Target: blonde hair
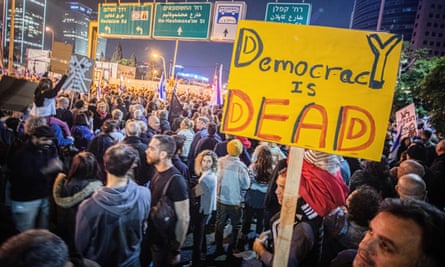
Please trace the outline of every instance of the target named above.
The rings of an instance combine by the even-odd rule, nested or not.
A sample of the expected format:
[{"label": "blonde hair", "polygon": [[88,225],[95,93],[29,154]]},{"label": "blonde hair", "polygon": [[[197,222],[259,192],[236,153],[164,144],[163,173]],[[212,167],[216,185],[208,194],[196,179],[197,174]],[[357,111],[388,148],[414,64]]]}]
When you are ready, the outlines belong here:
[{"label": "blonde hair", "polygon": [[97,102],[96,108],[97,107],[98,107],[102,105],[103,106],[105,106],[107,112],[109,112],[109,107],[108,103],[107,103],[104,101],[101,101]]},{"label": "blonde hair", "polygon": [[194,127],[194,123],[191,119],[187,118],[184,118],[182,121],[182,122],[186,128],[187,129],[193,129]]},{"label": "blonde hair", "polygon": [[202,169],[202,159],[206,156],[210,156],[212,159],[211,171],[216,173],[218,169],[218,158],[215,152],[214,152],[210,150],[203,150],[203,151],[199,153],[195,159],[195,163],[194,167],[195,173],[199,175],[202,174],[203,170]]}]

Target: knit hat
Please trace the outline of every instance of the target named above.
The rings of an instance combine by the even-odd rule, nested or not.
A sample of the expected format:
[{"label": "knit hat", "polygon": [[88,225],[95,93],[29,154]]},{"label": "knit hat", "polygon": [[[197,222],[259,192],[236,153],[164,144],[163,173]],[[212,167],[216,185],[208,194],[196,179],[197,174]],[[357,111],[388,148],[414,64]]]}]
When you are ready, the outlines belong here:
[{"label": "knit hat", "polygon": [[44,125],[43,125],[36,128],[32,131],[31,136],[40,137],[38,138],[42,137],[55,138],[53,130],[48,126]]},{"label": "knit hat", "polygon": [[340,170],[341,163],[340,162],[340,157],[335,155],[329,154],[322,152],[311,150],[306,150],[304,155],[304,159],[308,162],[334,175]]},{"label": "knit hat", "polygon": [[233,139],[227,143],[227,151],[230,156],[238,156],[242,153],[243,147],[242,142],[237,139]]}]

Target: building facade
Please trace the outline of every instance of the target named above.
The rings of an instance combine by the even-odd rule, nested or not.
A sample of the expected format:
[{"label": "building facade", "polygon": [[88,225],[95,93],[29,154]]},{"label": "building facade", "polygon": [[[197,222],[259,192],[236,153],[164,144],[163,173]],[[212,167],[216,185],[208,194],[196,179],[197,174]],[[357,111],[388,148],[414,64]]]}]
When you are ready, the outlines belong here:
[{"label": "building facade", "polygon": [[[100,36],[98,36],[97,41],[96,54],[95,59],[97,60],[104,61],[105,59],[106,52],[107,48],[107,39]],[[91,20],[97,21],[98,19],[98,10],[93,10]]]},{"label": "building facade", "polygon": [[[375,31],[384,31],[402,35],[405,41],[410,41],[415,22],[417,8],[419,0],[355,0],[351,24],[351,28]],[[380,22],[380,30],[378,28],[380,8],[383,3],[384,6],[382,16]]]},{"label": "building facade", "polygon": [[[45,40],[46,14],[46,0],[15,0],[14,33],[14,62],[23,65],[26,60],[27,49],[43,49],[43,45]],[[11,0],[4,0],[4,27],[3,46],[6,51],[9,47],[11,23]]]},{"label": "building facade", "polygon": [[414,50],[421,48],[425,48],[429,50],[430,55],[438,57],[445,56],[445,2],[442,0],[419,0],[419,3],[412,36],[411,41],[411,48]]},{"label": "building facade", "polygon": [[93,12],[91,8],[81,3],[77,2],[66,2],[65,4],[66,6],[62,20],[62,36],[64,42],[72,44],[73,48],[73,53],[78,55],[87,56],[89,23]]}]

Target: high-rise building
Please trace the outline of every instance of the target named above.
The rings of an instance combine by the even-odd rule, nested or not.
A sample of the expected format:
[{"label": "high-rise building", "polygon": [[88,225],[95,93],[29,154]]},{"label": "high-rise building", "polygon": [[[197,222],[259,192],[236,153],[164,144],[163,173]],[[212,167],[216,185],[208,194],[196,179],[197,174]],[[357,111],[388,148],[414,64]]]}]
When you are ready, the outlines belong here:
[{"label": "high-rise building", "polygon": [[[14,33],[14,62],[20,64],[24,64],[26,59],[26,51],[28,48],[37,49],[43,49],[43,45],[45,36],[46,12],[46,0],[15,0]],[[4,13],[5,15],[4,20],[5,30],[3,44],[3,48],[9,49],[11,21],[11,0],[4,0]]]},{"label": "high-rise building", "polygon": [[66,2],[66,8],[63,15],[62,22],[62,29],[63,41],[69,43],[73,45],[73,53],[79,55],[87,56],[88,42],[88,38],[89,24],[93,10],[85,5],[81,3],[77,2]]},{"label": "high-rise building", "polygon": [[[107,47],[107,39],[99,36],[97,38],[97,43],[95,59],[97,60],[101,60],[101,61],[105,60],[106,51]],[[93,10],[92,19],[93,20],[97,21],[98,19],[98,10]]]},{"label": "high-rise building", "polygon": [[445,56],[445,2],[442,0],[419,0],[415,22],[411,42],[411,48],[414,50],[421,48],[427,48],[429,51],[431,56]]},{"label": "high-rise building", "polygon": [[[415,20],[417,8],[419,0],[355,0],[351,24],[351,28],[376,31],[384,31],[403,35],[403,39],[410,42]],[[381,18],[379,17],[381,4],[384,4],[383,12]],[[380,29],[376,29],[379,23],[379,18],[380,20]]]}]

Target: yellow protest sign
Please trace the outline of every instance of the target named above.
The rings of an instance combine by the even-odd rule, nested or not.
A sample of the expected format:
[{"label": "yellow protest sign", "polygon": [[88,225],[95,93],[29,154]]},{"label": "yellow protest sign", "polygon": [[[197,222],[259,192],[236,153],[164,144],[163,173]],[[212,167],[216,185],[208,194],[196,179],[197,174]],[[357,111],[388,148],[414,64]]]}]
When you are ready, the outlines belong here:
[{"label": "yellow protest sign", "polygon": [[397,74],[402,42],[401,36],[390,34],[313,26],[285,24],[245,20],[240,22],[232,56],[228,88],[224,106],[224,115],[221,128],[223,132],[247,137],[322,151],[329,153],[374,160],[380,160],[384,142]]}]

